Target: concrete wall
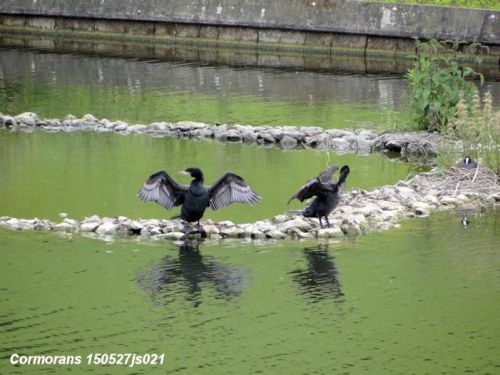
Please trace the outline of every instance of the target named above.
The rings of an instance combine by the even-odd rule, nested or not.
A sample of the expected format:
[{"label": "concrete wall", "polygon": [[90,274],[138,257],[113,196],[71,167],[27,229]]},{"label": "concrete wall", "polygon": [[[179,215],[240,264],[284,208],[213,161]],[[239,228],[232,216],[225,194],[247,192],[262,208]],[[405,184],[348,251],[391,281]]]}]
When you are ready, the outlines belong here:
[{"label": "concrete wall", "polygon": [[143,0],[139,1],[111,0],[1,0],[0,5],[0,14],[75,17],[79,18],[128,20],[227,26],[354,34],[392,37],[453,39],[469,41],[477,41],[488,44],[500,44],[500,11],[422,6],[403,4],[372,3],[346,0]]},{"label": "concrete wall", "polygon": [[[332,56],[345,55],[358,55],[402,57],[415,54],[415,42],[411,37],[464,40],[471,42],[477,41],[489,45],[490,51],[486,59],[498,66],[500,53],[500,11],[418,6],[403,4],[370,3],[344,0],[145,0],[138,1],[111,0],[0,0],[0,36],[7,36],[9,32],[23,30],[40,30],[48,34],[66,32],[66,38],[81,37],[95,39],[108,39],[113,36],[124,39],[149,39],[157,42],[172,40],[196,44],[200,46],[217,45],[235,46],[240,49],[279,50],[293,49]],[[67,36],[67,31],[76,33]]]}]

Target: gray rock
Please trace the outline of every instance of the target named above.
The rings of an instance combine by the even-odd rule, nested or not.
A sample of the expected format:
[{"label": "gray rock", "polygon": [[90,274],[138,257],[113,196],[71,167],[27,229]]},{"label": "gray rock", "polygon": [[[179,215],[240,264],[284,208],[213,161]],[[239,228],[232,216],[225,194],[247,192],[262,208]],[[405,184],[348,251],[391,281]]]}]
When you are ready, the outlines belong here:
[{"label": "gray rock", "polygon": [[98,123],[99,121],[100,120],[93,115],[91,114],[85,114],[82,119],[88,122],[93,123]]},{"label": "gray rock", "polygon": [[0,127],[2,128],[6,128],[12,130],[17,130],[18,125],[17,121],[14,117],[10,116],[2,116],[0,119]]},{"label": "gray rock", "polygon": [[431,210],[431,206],[428,204],[424,202],[420,202],[416,201],[418,202],[413,202],[411,208],[413,213],[414,213],[418,216],[427,216],[430,214]]},{"label": "gray rock", "polygon": [[122,131],[127,130],[128,126],[128,124],[121,121],[117,121],[115,124],[114,128],[113,126],[114,131]]},{"label": "gray rock", "polygon": [[128,126],[127,130],[132,133],[142,133],[146,130],[147,126],[145,125],[138,124],[134,125]]},{"label": "gray rock", "polygon": [[272,134],[268,131],[263,131],[265,132],[261,132],[257,133],[257,143],[262,144],[269,144],[276,143],[276,140]]},{"label": "gray rock", "polygon": [[99,223],[95,222],[85,222],[87,223],[82,223],[80,226],[80,231],[83,232],[95,232],[98,227],[99,227]]},{"label": "gray rock", "polygon": [[211,237],[211,236],[215,234],[219,234],[219,230],[216,225],[211,224],[207,224],[209,225],[203,225],[203,228],[207,235]]},{"label": "gray rock", "polygon": [[105,221],[103,224],[99,225],[95,232],[102,235],[109,235],[116,234],[117,230],[117,225],[114,223],[110,221]]},{"label": "gray rock", "polygon": [[344,233],[343,232],[340,228],[336,227],[332,228],[324,228],[318,229],[317,236],[320,238],[340,238],[344,237]]},{"label": "gray rock", "polygon": [[277,239],[282,239],[286,238],[286,234],[280,231],[276,230],[275,231],[271,231],[266,233],[266,237],[268,238]]},{"label": "gray rock", "polygon": [[279,224],[283,223],[291,219],[290,218],[290,217],[286,215],[275,215],[273,219],[274,223]]},{"label": "gray rock", "polygon": [[67,222],[62,222],[53,226],[52,230],[56,232],[71,233],[75,232],[77,229],[77,227]]},{"label": "gray rock", "polygon": [[347,141],[341,138],[333,138],[329,139],[328,144],[329,149],[334,150],[337,152],[346,152],[351,150],[351,144]]},{"label": "gray rock", "polygon": [[280,144],[284,149],[292,149],[296,147],[298,143],[296,139],[288,135],[286,135],[281,139]]},{"label": "gray rock", "polygon": [[185,233],[179,232],[170,232],[165,234],[164,233],[164,238],[171,240],[181,240],[185,238],[186,237]]},{"label": "gray rock", "polygon": [[302,231],[307,231],[311,229],[312,228],[311,224],[307,222],[301,217],[295,217],[294,219],[278,224],[277,227],[278,230],[283,232],[287,232],[292,229],[298,229]]},{"label": "gray rock", "polygon": [[230,227],[222,227],[219,229],[219,233],[222,237],[226,237],[237,238],[245,237],[245,231],[241,228],[236,226],[232,226]]},{"label": "gray rock", "polygon": [[16,120],[19,125],[26,125],[31,127],[35,127],[38,120],[38,117],[36,113],[30,112],[25,112],[21,114],[20,114],[15,117]]}]

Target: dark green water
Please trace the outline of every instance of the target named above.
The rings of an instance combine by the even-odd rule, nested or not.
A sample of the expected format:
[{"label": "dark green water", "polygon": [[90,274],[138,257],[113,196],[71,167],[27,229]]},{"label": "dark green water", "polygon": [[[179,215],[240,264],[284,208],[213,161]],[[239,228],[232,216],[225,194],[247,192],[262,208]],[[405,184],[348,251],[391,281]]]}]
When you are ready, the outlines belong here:
[{"label": "dark green water", "polygon": [[[165,241],[152,243],[120,240],[108,243],[82,237],[62,237],[49,233],[22,233],[0,230],[0,374],[53,373],[137,374],[162,373],[201,374],[498,374],[500,367],[498,352],[500,345],[500,300],[499,213],[473,217],[467,230],[453,212],[404,222],[402,228],[328,245],[316,241],[232,242],[176,245]],[[160,120],[335,127],[367,127],[384,125],[387,111],[404,111],[406,84],[401,77],[326,74],[319,72],[255,69],[44,53],[13,49],[0,50],[0,112],[14,114],[32,110],[47,118],[89,113],[115,120],[145,123]],[[217,212],[207,211],[205,218],[243,223],[271,217],[301,204],[285,205],[291,194],[313,175],[333,163],[352,167],[346,187],[369,189],[401,180],[417,170],[414,166],[380,156],[337,155],[311,150],[286,152],[273,148],[112,134],[79,133],[0,133],[0,215],[56,219],[60,211],[78,219],[92,215],[161,218],[174,216],[179,210],[166,211],[155,204],[141,204],[134,196],[149,174],[164,168],[182,184],[190,181],[174,172],[194,165],[203,168],[208,185],[228,169],[241,174],[264,199],[256,206],[235,205]],[[12,353],[86,356],[91,353],[165,353],[165,364],[155,367],[45,366],[13,367],[8,360]],[[487,83],[497,99],[499,84]]]},{"label": "dark green water", "polygon": [[[50,53],[0,47],[0,112],[11,114],[32,111],[45,118],[62,118],[70,113],[80,117],[89,112],[101,118],[142,123],[189,120],[210,123],[227,123],[232,124],[318,126],[325,128],[387,128],[407,119],[408,83],[402,76],[347,74],[334,74],[325,72],[208,65],[199,63],[171,62],[150,59],[144,60]],[[480,92],[491,91],[496,106],[500,106],[500,85],[496,82],[485,82]]]},{"label": "dark green water", "polygon": [[[134,374],[159,373],[201,374],[246,374],[250,373],[283,374],[497,374],[500,367],[498,352],[500,341],[500,259],[498,247],[500,217],[498,213],[473,218],[468,228],[464,230],[455,214],[441,213],[428,218],[406,221],[400,230],[371,234],[355,241],[326,245],[315,241],[270,243],[265,246],[250,243],[200,244],[197,250],[168,243],[104,242],[77,236],[67,238],[50,234],[1,231],[0,254],[2,258],[0,273],[2,310],[0,315],[1,339],[0,372],[12,374],[61,372]],[[50,366],[14,367],[7,361],[11,354],[59,354],[84,356],[98,352],[165,353],[164,366],[106,367],[82,365],[67,368]]]},{"label": "dark green water", "polygon": [[407,82],[401,76],[379,76],[335,74],[316,72],[201,65],[197,63],[181,63],[49,53],[39,53],[28,50],[4,48],[0,50],[0,112],[15,114],[27,111],[35,112],[46,118],[63,118],[69,113],[80,117],[89,112],[101,118],[143,123],[187,120],[211,123],[234,123],[258,125],[279,125],[320,126],[326,128],[349,128],[381,126],[387,119],[385,112],[404,111]]},{"label": "dark green water", "polygon": [[124,215],[129,217],[168,218],[180,212],[178,208],[168,211],[153,203],[144,204],[134,197],[149,175],[163,168],[178,181],[188,185],[191,179],[176,172],[194,166],[202,168],[205,173],[207,184],[211,184],[228,170],[238,173],[264,198],[257,206],[235,205],[215,212],[208,209],[205,218],[243,223],[264,219],[302,206],[298,201],[286,206],[289,197],[309,179],[331,164],[349,165],[352,171],[348,180],[348,187],[358,187],[369,189],[404,179],[415,170],[412,166],[398,161],[392,161],[380,155],[364,156],[349,154],[340,156],[312,150],[284,152],[276,148],[268,148],[238,144],[226,144],[210,141],[191,141],[166,138],[155,138],[145,135],[127,136],[85,132],[52,134],[39,131],[32,134],[0,132],[0,215],[31,218],[35,217],[56,219],[59,212],[66,212],[72,217],[80,219],[95,214],[106,216]]}]

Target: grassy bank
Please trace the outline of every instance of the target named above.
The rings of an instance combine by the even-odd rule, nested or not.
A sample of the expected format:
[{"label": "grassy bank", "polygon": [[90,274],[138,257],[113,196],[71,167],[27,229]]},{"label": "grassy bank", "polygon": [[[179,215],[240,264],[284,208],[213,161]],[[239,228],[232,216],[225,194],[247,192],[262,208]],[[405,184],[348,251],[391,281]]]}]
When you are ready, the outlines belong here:
[{"label": "grassy bank", "polygon": [[[500,10],[500,2],[497,0],[408,0],[404,1],[388,0],[380,0],[380,2],[397,3],[405,3],[423,5],[443,6],[450,7],[475,8],[480,8]],[[370,0],[374,2],[377,2],[377,0]]]}]

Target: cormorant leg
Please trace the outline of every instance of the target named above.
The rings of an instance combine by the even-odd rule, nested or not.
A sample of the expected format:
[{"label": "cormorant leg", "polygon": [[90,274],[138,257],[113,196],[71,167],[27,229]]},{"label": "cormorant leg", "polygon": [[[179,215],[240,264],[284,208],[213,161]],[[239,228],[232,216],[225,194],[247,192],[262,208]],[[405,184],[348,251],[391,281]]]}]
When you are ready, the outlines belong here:
[{"label": "cormorant leg", "polygon": [[322,228],[324,228],[323,224],[322,223],[321,216],[318,215],[318,217],[321,229]]},{"label": "cormorant leg", "polygon": [[328,216],[325,216],[326,222],[327,223],[327,227],[330,228],[331,226],[328,219]]}]

